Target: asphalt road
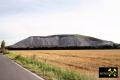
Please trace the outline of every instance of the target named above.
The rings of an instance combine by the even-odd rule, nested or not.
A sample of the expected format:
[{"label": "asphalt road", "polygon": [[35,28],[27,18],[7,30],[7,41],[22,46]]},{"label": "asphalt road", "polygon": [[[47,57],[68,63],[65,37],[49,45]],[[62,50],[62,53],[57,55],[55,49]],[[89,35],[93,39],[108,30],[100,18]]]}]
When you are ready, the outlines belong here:
[{"label": "asphalt road", "polygon": [[43,79],[28,71],[18,65],[12,61],[10,60],[6,57],[4,55],[0,54],[0,80],[43,80]]}]

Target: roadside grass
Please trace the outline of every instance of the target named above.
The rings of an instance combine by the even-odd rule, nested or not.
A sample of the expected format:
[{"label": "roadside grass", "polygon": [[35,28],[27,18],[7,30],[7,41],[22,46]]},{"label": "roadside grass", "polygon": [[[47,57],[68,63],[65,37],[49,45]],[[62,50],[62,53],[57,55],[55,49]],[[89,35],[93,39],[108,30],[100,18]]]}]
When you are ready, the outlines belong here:
[{"label": "roadside grass", "polygon": [[17,55],[13,53],[9,53],[11,54],[6,54],[7,57],[15,61],[24,67],[33,72],[37,74],[38,75],[42,76],[45,80],[96,80],[93,76],[89,76],[81,74],[66,70],[56,67],[53,66],[45,62],[39,61],[36,60],[34,55],[32,58],[25,57],[18,55]]}]

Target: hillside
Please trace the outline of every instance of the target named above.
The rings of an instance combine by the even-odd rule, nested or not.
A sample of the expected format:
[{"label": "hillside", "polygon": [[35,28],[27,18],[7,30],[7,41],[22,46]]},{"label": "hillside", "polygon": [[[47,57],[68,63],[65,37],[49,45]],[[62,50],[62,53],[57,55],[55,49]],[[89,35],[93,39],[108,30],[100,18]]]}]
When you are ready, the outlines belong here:
[{"label": "hillside", "polygon": [[9,46],[9,48],[20,49],[32,49],[47,48],[72,48],[70,47],[75,48],[81,48],[88,47],[86,48],[90,47],[97,48],[105,46],[109,47],[110,45],[110,47],[114,46],[114,43],[110,41],[103,40],[92,37],[80,35],[53,35],[49,36],[32,36],[25,39],[21,41],[20,41],[17,43],[13,45]]}]

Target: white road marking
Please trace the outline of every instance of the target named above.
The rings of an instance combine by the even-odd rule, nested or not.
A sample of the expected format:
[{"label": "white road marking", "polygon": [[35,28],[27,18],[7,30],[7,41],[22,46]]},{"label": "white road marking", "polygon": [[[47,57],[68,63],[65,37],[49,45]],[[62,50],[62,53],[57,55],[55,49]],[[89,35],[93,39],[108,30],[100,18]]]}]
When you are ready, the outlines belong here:
[{"label": "white road marking", "polygon": [[30,73],[34,76],[40,79],[41,80],[46,80],[42,78],[34,73],[23,67],[17,63],[13,61],[11,61],[20,67],[21,68]]}]

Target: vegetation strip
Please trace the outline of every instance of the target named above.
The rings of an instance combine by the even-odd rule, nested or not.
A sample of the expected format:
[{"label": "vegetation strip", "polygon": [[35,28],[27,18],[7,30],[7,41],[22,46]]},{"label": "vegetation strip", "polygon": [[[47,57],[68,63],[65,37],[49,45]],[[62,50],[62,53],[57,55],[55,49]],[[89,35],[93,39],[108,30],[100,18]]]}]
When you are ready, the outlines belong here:
[{"label": "vegetation strip", "polygon": [[89,76],[89,77],[85,75],[81,75],[77,73],[70,71],[64,70],[60,68],[52,66],[44,62],[35,60],[35,59],[23,57],[22,56],[11,53],[10,54],[6,54],[6,56],[13,60],[14,60],[18,63],[22,65],[24,67],[37,74],[44,77],[46,80],[96,80],[94,78]]}]

